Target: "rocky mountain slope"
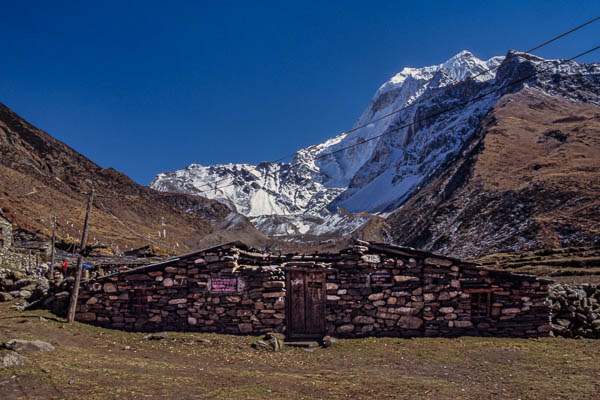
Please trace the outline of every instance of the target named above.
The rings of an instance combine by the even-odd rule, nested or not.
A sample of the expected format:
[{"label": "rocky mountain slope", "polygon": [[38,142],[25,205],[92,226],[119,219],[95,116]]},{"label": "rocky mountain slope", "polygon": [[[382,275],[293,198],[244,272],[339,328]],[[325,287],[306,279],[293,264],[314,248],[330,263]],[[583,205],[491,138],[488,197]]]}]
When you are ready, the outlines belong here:
[{"label": "rocky mountain slope", "polygon": [[[198,194],[234,205],[243,214],[249,216],[258,229],[270,235],[284,236],[342,234],[354,232],[374,214],[386,216],[416,194],[441,172],[476,134],[483,119],[502,96],[533,86],[552,96],[595,104],[600,101],[597,83],[600,65],[542,59],[528,54],[511,51],[504,57],[494,57],[486,61],[479,60],[471,52],[463,51],[440,65],[421,68],[406,68],[382,85],[363,114],[354,126],[355,130],[297,152],[291,163],[232,164],[208,166],[193,164],[183,170],[159,174],[150,185],[159,190]],[[474,78],[459,86],[452,86],[468,77]],[[392,117],[380,119],[393,111]]]},{"label": "rocky mountain slope", "polygon": [[[389,239],[420,248],[466,257],[476,257],[495,252],[573,246],[590,246],[600,244],[600,136],[600,107],[567,98],[582,95],[576,91],[571,92],[569,96],[550,96],[546,90],[534,87],[501,98],[479,126],[476,133],[464,147],[458,157],[449,162],[434,179],[387,218],[390,229]],[[600,88],[600,79],[597,74],[586,83],[592,94],[594,85]]]},{"label": "rocky mountain slope", "polygon": [[[57,215],[57,233],[59,240],[67,243],[79,241],[91,181],[96,189],[97,196],[92,210],[89,243],[109,246],[109,248],[123,250],[148,244],[147,238],[180,251],[240,238],[260,247],[270,241],[252,226],[246,218],[219,202],[195,196],[159,192],[137,184],[125,175],[110,168],[102,168],[63,143],[31,125],[0,103],[0,209],[18,228],[48,237],[51,233],[50,216]],[[125,224],[120,223],[115,216]]]}]

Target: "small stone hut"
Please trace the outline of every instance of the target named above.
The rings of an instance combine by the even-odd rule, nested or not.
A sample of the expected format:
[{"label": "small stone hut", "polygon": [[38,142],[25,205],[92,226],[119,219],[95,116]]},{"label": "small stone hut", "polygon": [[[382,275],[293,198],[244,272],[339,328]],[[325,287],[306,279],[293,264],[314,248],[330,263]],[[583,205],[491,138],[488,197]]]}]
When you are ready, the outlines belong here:
[{"label": "small stone hut", "polygon": [[41,263],[49,261],[50,249],[50,245],[49,241],[31,241],[27,242],[15,240],[13,234],[12,223],[2,215],[2,211],[0,208],[0,268],[9,267],[12,269],[25,270],[27,269],[32,270],[38,267]]},{"label": "small stone hut", "polygon": [[407,337],[422,336],[459,336],[464,335],[526,337],[547,336],[550,330],[548,306],[546,302],[549,281],[531,276],[485,269],[475,264],[412,249],[387,244],[358,241],[354,246],[334,254],[292,255],[275,255],[251,249],[239,242],[229,243],[183,255],[155,264],[101,277],[82,283],[76,315],[77,320],[111,328],[135,331],[158,331],[165,330],[253,334],[277,331],[292,339],[318,338],[327,335],[342,337],[387,336]]}]

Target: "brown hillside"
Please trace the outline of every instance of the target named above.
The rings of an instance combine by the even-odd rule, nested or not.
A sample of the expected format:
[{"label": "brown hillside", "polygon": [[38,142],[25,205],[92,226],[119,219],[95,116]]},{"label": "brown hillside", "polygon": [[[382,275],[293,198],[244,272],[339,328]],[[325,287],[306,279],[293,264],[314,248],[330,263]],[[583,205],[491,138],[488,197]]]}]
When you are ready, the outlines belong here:
[{"label": "brown hillside", "polygon": [[[102,168],[63,143],[29,124],[5,106],[0,103],[0,206],[7,217],[21,229],[34,232],[41,236],[49,236],[51,232],[50,216],[56,215],[58,219],[57,232],[59,239],[67,242],[79,239],[84,217],[87,195],[92,181],[98,195],[92,211],[89,243],[94,244],[96,240],[101,244],[118,246],[121,250],[148,244],[144,237],[148,235],[155,241],[171,247],[179,245],[178,250],[184,251],[225,240],[230,240],[242,235],[251,244],[259,246],[267,242],[267,238],[262,235],[243,217],[235,213],[235,223],[231,223],[231,210],[219,202],[195,196],[159,192],[137,184],[125,175],[110,168]],[[158,232],[167,229],[167,239],[158,239]],[[123,224],[103,209],[102,205],[121,220]]]},{"label": "brown hillside", "polygon": [[535,89],[527,89],[519,93],[503,97],[482,123],[478,132],[459,157],[444,167],[437,177],[396,211],[388,217],[392,239],[398,242],[417,247],[465,257],[474,257],[494,252],[517,250],[592,245],[600,241],[600,108],[549,96]]}]

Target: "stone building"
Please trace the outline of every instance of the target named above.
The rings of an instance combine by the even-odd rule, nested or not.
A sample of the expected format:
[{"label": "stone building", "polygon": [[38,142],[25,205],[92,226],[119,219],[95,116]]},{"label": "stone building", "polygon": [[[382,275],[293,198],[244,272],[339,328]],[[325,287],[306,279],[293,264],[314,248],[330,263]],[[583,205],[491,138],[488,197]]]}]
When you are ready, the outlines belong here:
[{"label": "stone building", "polygon": [[0,209],[0,268],[7,268],[21,270],[32,270],[38,267],[40,264],[49,260],[50,250],[50,245],[49,241],[15,241],[13,236],[12,223],[2,215]]},{"label": "stone building", "polygon": [[12,243],[12,224],[5,218],[0,214],[0,254],[3,254],[7,249],[11,247]]},{"label": "stone building", "polygon": [[254,250],[237,241],[179,256],[160,263],[134,269],[84,282],[80,294],[76,317],[80,321],[112,328],[137,331],[175,330],[240,334],[258,334],[271,331],[284,332],[289,339],[317,338],[327,334],[340,337],[393,336],[401,337],[478,335],[489,336],[531,337],[547,336],[550,330],[547,297],[549,280],[486,269],[474,264],[413,249],[386,244],[358,241],[354,246],[335,254],[289,255],[275,255]]}]

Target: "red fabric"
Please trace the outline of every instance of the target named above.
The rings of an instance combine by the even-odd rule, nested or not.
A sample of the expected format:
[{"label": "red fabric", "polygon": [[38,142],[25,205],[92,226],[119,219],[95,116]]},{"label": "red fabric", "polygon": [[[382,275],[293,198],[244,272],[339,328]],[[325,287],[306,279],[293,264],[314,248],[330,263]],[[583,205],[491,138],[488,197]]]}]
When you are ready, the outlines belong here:
[{"label": "red fabric", "polygon": [[62,267],[63,271],[67,271],[68,266],[68,262],[66,260],[62,263]]}]

